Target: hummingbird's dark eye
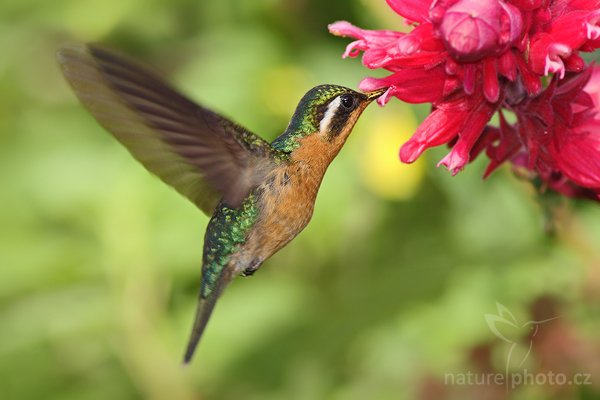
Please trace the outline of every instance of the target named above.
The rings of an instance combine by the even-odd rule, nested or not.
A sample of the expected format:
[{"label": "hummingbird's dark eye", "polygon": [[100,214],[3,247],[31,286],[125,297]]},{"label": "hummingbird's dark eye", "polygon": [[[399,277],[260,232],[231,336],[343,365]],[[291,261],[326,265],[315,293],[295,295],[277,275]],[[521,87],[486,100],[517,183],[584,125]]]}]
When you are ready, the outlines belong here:
[{"label": "hummingbird's dark eye", "polygon": [[355,99],[353,95],[349,94],[345,94],[341,96],[340,103],[343,108],[349,111],[355,108]]}]

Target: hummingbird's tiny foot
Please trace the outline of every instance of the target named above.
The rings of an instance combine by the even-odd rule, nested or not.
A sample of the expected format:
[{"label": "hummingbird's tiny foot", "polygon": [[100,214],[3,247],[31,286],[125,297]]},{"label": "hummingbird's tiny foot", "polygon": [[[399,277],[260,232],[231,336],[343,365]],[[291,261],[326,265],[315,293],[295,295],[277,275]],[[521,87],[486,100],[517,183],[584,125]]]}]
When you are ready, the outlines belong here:
[{"label": "hummingbird's tiny foot", "polygon": [[247,268],[243,270],[242,275],[242,276],[246,277],[251,276],[256,272],[262,263],[262,261],[258,259],[254,259]]}]

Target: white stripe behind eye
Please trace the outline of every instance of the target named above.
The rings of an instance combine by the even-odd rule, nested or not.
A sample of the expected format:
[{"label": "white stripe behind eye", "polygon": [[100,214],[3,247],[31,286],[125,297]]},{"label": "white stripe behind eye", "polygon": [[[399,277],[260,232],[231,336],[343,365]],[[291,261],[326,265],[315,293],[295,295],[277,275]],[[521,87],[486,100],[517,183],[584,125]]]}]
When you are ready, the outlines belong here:
[{"label": "white stripe behind eye", "polygon": [[336,113],[336,112],[340,105],[341,101],[341,96],[339,96],[330,102],[324,115],[320,122],[319,128],[321,133],[327,132],[327,131],[332,120]]}]

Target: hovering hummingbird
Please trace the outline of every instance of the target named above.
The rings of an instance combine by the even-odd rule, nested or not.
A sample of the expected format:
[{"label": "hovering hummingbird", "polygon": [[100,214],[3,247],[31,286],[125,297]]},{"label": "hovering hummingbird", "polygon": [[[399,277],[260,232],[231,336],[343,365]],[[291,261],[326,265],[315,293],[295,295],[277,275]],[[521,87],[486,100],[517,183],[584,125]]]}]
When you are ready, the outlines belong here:
[{"label": "hovering hummingbird", "polygon": [[58,60],[65,76],[81,102],[103,127],[113,134],[144,167],[181,193],[208,215],[212,215],[205,235],[198,307],[184,361],[189,363],[217,300],[229,282],[238,275],[251,276],[262,263],[298,235],[311,219],[317,192],[327,168],[342,147],[359,117],[367,105],[382,94],[383,90],[363,94],[341,86],[322,85],[309,90],[300,101],[286,130],[270,144],[241,126],[185,97],[152,72],[129,59],[96,45],[62,47],[58,52]]}]

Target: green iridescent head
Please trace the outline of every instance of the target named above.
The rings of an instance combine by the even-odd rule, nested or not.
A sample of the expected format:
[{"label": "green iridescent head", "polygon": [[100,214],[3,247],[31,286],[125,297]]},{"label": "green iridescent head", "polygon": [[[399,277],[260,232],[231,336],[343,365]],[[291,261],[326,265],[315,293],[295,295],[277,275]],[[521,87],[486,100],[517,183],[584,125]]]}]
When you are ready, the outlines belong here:
[{"label": "green iridescent head", "polygon": [[355,119],[350,118],[353,114],[362,112],[365,106],[384,92],[381,90],[364,94],[342,86],[332,85],[321,85],[313,88],[306,93],[300,101],[292,118],[285,132],[276,139],[272,144],[276,149],[289,153],[299,146],[299,140],[311,134],[320,133],[334,134],[342,129],[348,121],[354,121]]}]

